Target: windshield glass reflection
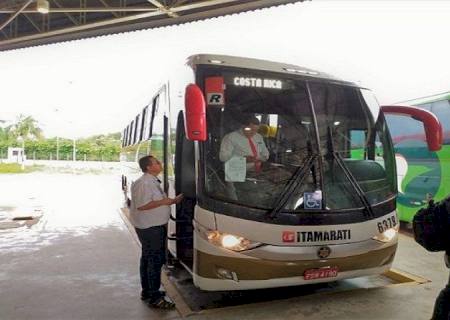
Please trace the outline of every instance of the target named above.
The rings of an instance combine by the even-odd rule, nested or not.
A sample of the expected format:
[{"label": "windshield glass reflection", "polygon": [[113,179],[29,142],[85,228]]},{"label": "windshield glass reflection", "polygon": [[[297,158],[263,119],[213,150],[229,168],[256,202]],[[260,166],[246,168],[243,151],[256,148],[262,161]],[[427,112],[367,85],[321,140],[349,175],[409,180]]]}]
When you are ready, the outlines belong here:
[{"label": "windshield glass reflection", "polygon": [[[316,209],[343,209],[358,208],[379,203],[395,195],[395,170],[391,143],[383,115],[379,111],[379,107],[369,91],[362,93],[360,88],[324,83],[308,83],[318,126],[316,133],[306,81],[281,79],[276,87],[264,88],[257,85],[256,78],[251,78],[256,82],[227,82],[224,94],[224,103],[218,106],[208,106],[207,118],[210,138],[204,143],[205,181],[206,192],[212,197],[249,206],[271,210],[281,205],[284,210]],[[292,179],[302,181],[298,186],[292,186]],[[224,73],[225,82],[232,77]],[[322,194],[327,203],[322,207]],[[314,197],[319,197],[317,203],[311,202]],[[304,164],[311,160],[306,169]],[[323,178],[323,191],[320,185]],[[335,158],[339,158],[339,166]]]}]

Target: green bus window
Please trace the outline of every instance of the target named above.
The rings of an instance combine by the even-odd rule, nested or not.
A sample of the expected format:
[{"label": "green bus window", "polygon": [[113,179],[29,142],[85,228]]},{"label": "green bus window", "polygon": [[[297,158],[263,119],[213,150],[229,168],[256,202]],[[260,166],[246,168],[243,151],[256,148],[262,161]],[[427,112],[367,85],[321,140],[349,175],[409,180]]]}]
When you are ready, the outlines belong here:
[{"label": "green bus window", "polygon": [[351,159],[360,160],[364,160],[365,158],[365,147],[364,149],[366,139],[366,135],[365,130],[350,130],[350,155]]}]

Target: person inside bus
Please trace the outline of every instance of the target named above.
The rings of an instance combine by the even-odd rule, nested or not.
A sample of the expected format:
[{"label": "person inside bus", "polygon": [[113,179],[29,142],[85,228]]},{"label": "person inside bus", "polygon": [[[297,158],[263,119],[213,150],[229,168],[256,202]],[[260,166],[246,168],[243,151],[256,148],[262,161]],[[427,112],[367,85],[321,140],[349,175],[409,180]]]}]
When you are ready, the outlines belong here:
[{"label": "person inside bus", "polygon": [[258,132],[260,121],[254,116],[249,116],[244,119],[242,123],[241,128],[225,135],[221,142],[219,158],[223,163],[235,156],[246,158],[247,166],[247,171],[257,173],[261,171],[262,163],[266,161],[269,157],[269,152],[262,137]]},{"label": "person inside bus", "polygon": [[176,305],[167,299],[163,292],[159,291],[161,283],[161,269],[165,262],[166,258],[167,226],[170,215],[170,205],[178,203],[182,200],[182,195],[172,198],[168,198],[160,185],[160,181],[157,177],[162,171],[162,166],[161,161],[150,155],[139,158],[139,166],[144,174],[131,185],[131,193],[130,220],[135,229],[142,246],[140,262],[141,300],[145,301],[149,306],[162,309],[173,309]]},{"label": "person inside bus", "polygon": [[240,128],[225,135],[221,141],[219,157],[221,161],[225,163],[234,157],[245,158],[246,164],[246,169],[245,178],[239,182],[233,182],[227,181],[228,186],[227,191],[229,197],[234,200],[238,200],[242,201],[247,199],[249,191],[257,197],[261,194],[254,192],[255,184],[249,181],[244,181],[249,177],[257,177],[262,170],[262,163],[268,160],[269,156],[269,152],[262,137],[258,132],[260,121],[254,116],[247,116],[242,122]]}]

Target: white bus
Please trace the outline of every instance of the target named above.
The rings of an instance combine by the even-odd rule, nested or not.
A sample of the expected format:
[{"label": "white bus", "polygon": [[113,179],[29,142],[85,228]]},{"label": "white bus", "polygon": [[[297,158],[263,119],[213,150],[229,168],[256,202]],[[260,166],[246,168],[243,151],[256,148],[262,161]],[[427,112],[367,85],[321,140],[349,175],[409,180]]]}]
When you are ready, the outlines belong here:
[{"label": "white bus", "polygon": [[[297,66],[260,60],[228,56],[202,54],[189,57],[184,71],[176,74],[173,81],[166,82],[153,96],[150,102],[123,131],[122,161],[135,169],[122,177],[125,194],[131,181],[141,174],[136,162],[141,156],[152,154],[164,162],[162,181],[165,190],[170,197],[183,192],[184,200],[174,208],[168,226],[168,251],[192,274],[194,284],[202,290],[237,290],[300,285],[383,273],[390,268],[396,252],[399,223],[396,212],[397,181],[393,147],[382,110],[369,90],[352,83],[339,80],[326,74]],[[221,161],[220,151],[223,138],[231,132],[243,130],[242,119],[250,116],[259,120],[259,134],[269,154],[258,171],[249,170],[242,155],[236,155],[226,161]],[[430,133],[439,129],[439,122],[427,112],[407,107],[386,107],[384,111],[422,118]],[[432,134],[428,136],[430,148],[439,148],[439,140]]]}]

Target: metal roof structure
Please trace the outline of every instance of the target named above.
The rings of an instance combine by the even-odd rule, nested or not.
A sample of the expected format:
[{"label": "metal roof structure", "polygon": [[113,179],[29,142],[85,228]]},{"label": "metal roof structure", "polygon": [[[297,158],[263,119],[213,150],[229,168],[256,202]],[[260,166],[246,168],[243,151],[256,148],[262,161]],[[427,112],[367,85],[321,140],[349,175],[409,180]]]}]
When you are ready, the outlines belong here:
[{"label": "metal roof structure", "polygon": [[0,0],[0,51],[86,38],[117,33],[180,24],[188,22],[285,4],[306,1],[304,0]]}]

